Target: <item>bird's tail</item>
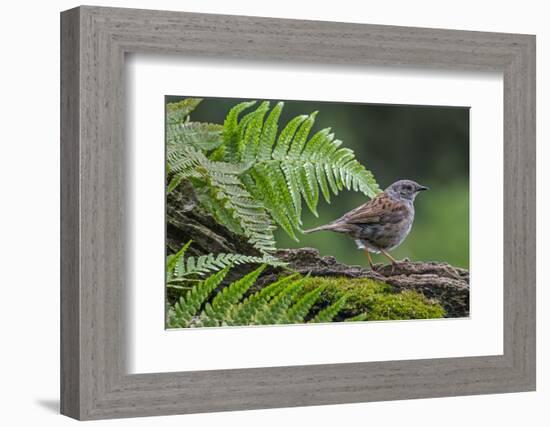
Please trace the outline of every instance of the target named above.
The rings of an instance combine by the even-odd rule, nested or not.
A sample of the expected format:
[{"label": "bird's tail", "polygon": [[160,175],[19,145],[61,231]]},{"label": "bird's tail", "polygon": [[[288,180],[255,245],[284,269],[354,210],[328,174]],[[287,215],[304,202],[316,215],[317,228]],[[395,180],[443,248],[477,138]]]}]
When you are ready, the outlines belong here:
[{"label": "bird's tail", "polygon": [[331,230],[334,228],[334,224],[331,223],[305,230],[303,230],[303,233],[307,234],[319,231],[327,230]]}]

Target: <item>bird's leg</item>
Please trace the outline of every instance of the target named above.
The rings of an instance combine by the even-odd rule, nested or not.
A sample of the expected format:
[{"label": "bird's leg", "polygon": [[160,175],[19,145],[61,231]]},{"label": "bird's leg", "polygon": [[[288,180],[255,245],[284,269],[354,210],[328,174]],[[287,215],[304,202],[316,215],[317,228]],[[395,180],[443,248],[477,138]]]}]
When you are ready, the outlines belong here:
[{"label": "bird's leg", "polygon": [[396,264],[398,264],[398,261],[394,258],[386,251],[382,249],[380,249],[381,253],[387,257],[391,262],[392,266],[392,275],[394,271],[394,269]]},{"label": "bird's leg", "polygon": [[396,264],[399,262],[394,258],[386,251],[382,249],[380,249],[381,253],[385,255],[391,262],[392,264]]},{"label": "bird's leg", "polygon": [[368,260],[371,270],[374,270],[374,264],[373,264],[371,256],[368,250],[369,249],[365,249],[365,253],[368,259]]}]

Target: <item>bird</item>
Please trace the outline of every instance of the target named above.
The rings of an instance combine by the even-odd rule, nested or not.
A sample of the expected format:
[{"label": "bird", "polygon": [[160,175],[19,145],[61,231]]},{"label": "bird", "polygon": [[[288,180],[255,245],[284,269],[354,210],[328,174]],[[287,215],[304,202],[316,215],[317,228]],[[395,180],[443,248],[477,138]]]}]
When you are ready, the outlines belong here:
[{"label": "bird", "polygon": [[399,262],[387,252],[398,247],[405,239],[411,230],[415,217],[414,201],[419,192],[430,189],[409,179],[401,179],[388,186],[385,190],[369,201],[348,212],[339,218],[327,224],[303,231],[307,234],[326,230],[344,234],[354,239],[358,248],[364,251],[368,259],[370,268],[375,270],[370,253],[381,253],[389,259],[393,267]]}]

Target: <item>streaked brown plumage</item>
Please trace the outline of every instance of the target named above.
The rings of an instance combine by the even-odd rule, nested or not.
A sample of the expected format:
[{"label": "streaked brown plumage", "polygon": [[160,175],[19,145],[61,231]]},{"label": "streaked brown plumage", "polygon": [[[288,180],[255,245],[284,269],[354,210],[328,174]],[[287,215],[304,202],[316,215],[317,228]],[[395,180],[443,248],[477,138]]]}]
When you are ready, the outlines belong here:
[{"label": "streaked brown plumage", "polygon": [[345,234],[354,239],[360,249],[364,249],[371,267],[373,266],[370,253],[382,253],[389,258],[392,263],[397,262],[387,251],[394,249],[401,244],[410,232],[414,219],[414,200],[419,191],[428,189],[411,180],[401,180],[392,184],[383,192],[368,202],[354,209],[331,223],[303,231],[306,233],[327,230]]}]

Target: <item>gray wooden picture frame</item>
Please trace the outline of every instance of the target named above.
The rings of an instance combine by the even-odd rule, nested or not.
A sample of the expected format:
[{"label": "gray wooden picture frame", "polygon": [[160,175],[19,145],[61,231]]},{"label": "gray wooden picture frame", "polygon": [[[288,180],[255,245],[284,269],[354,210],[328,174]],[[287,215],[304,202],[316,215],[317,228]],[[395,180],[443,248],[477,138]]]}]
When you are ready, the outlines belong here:
[{"label": "gray wooden picture frame", "polygon": [[[95,419],[330,404],[476,394],[528,391],[535,389],[535,36],[525,35],[261,18],[82,6],[61,13],[61,413],[79,419]],[[378,65],[459,70],[490,70],[504,73],[504,355],[397,361],[127,375],[125,368],[126,329],[125,320],[126,246],[125,201],[126,175],[124,58],[127,53],[155,53],[210,57],[271,60],[321,64]]]}]

